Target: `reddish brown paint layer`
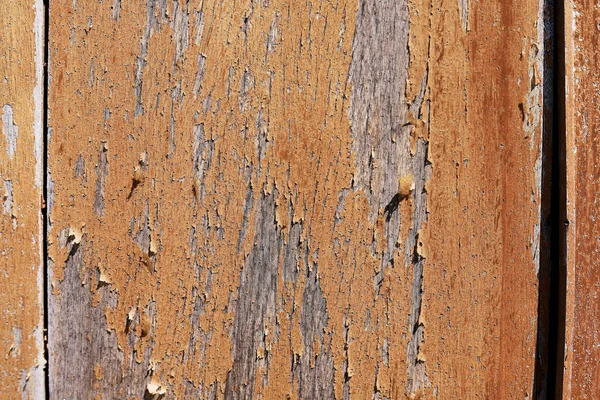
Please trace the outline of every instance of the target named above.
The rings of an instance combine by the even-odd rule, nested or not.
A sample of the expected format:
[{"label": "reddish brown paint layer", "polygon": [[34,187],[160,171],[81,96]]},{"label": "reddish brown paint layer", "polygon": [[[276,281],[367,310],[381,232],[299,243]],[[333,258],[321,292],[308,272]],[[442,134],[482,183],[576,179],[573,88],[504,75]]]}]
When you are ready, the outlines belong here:
[{"label": "reddish brown paint layer", "polygon": [[41,248],[41,207],[43,203],[41,187],[42,167],[42,52],[43,10],[41,2],[31,1],[4,1],[0,15],[0,378],[0,398],[44,398],[43,358],[42,275]]},{"label": "reddish brown paint layer", "polygon": [[[192,396],[203,398],[336,398],[437,396],[447,398],[531,396],[536,335],[541,116],[541,26],[538,3],[421,1],[385,3],[375,1],[303,2],[132,1],[118,2],[55,2],[51,3],[50,179],[54,194],[50,216],[51,312],[50,328],[51,390],[57,397],[92,393],[99,397]],[[68,373],[67,366],[83,373],[79,377]]]},{"label": "reddish brown paint layer", "polygon": [[563,389],[563,397],[576,399],[597,398],[600,394],[600,350],[598,346],[600,339],[600,326],[598,319],[600,312],[598,258],[600,251],[598,240],[600,232],[597,222],[598,176],[599,171],[597,133],[599,128],[597,103],[600,93],[597,86],[599,80],[597,43],[599,10],[597,4],[589,1],[569,1],[565,3],[566,79],[566,140],[567,218],[568,224],[565,228],[567,233],[566,317]]},{"label": "reddish brown paint layer", "polygon": [[425,228],[424,251],[425,258],[424,281],[425,355],[431,368],[429,375],[445,398],[483,397],[522,398],[531,397],[536,343],[539,249],[540,170],[541,166],[542,54],[540,4],[536,2],[501,2],[487,3],[468,1],[467,22],[462,8],[452,1],[416,6],[422,18],[428,18],[430,27],[429,58],[431,112],[429,134],[433,176],[427,187],[430,194],[428,204],[429,220]]}]

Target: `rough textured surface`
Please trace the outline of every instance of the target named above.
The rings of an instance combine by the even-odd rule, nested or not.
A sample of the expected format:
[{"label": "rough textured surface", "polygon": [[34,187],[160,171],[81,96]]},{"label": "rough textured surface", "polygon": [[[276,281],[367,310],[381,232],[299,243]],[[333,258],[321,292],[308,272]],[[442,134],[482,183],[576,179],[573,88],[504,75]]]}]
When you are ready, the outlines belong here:
[{"label": "rough textured surface", "polygon": [[117,0],[101,2],[52,1],[50,13],[50,115],[49,176],[51,297],[49,338],[51,394],[58,398],[82,395],[123,398],[328,398],[475,397],[532,398],[537,322],[543,85],[543,13],[538,2],[420,1],[385,2],[372,0],[326,2]]},{"label": "rough textured surface", "polygon": [[600,75],[597,61],[599,53],[597,46],[599,9],[597,4],[589,1],[565,1],[565,40],[566,58],[565,63],[566,95],[565,99],[566,125],[566,208],[565,225],[567,245],[566,258],[566,282],[565,339],[563,387],[563,398],[584,399],[597,398],[600,393],[600,349],[597,345],[600,341],[600,289],[598,285],[600,277],[598,257],[600,250],[598,241],[600,226],[597,222],[598,214],[598,182],[597,177],[600,172],[599,152],[597,140],[599,127],[597,102],[600,97],[598,86]]},{"label": "rough textured surface", "polygon": [[2,1],[0,16],[0,240],[0,399],[44,398],[43,313],[42,220],[41,221],[43,157],[42,153],[43,115],[43,20],[44,12],[42,1],[25,0],[21,1]]},{"label": "rough textured surface", "polygon": [[428,185],[428,220],[423,237],[423,253],[426,260],[423,281],[423,314],[425,321],[425,342],[423,351],[427,356],[428,377],[440,394],[452,398],[467,398],[473,396],[507,398],[533,397],[531,383],[534,371],[538,268],[539,264],[539,229],[541,149],[543,22],[539,2],[515,2],[483,3],[470,1],[466,34],[460,24],[459,11],[445,13],[434,4],[428,21],[432,31],[431,40],[420,38],[430,53],[429,79],[431,104],[429,157],[433,164],[433,176]]}]

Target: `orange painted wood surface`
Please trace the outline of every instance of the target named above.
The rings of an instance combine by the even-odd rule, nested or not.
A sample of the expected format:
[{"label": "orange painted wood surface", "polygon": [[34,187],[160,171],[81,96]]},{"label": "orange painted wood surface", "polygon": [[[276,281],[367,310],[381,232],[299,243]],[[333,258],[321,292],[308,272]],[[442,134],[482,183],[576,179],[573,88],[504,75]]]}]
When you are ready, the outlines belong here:
[{"label": "orange painted wood surface", "polygon": [[[0,137],[0,354],[1,398],[44,398],[43,287],[47,281],[48,361],[47,379],[50,398],[357,399],[440,398],[543,398],[546,361],[537,359],[538,333],[546,334],[541,266],[543,128],[547,117],[545,5],[535,1],[431,0],[239,1],[192,0],[49,1],[47,132],[43,123],[43,86],[44,10],[41,1],[9,2],[0,16],[0,94],[3,133]],[[586,152],[569,153],[570,193],[584,193],[583,202],[569,202],[579,234],[569,236],[571,255],[594,254],[593,201],[593,137],[585,134],[593,122],[594,75],[585,73],[595,50],[573,46],[571,141],[585,145]],[[594,260],[572,257],[568,294],[569,366],[593,365],[594,312]],[[593,32],[576,22],[572,41],[592,41]],[[595,382],[594,370],[581,367],[569,382]],[[42,229],[44,176],[47,182],[47,244]],[[48,253],[46,271],[41,260],[44,244]],[[45,167],[43,133],[49,142]]]},{"label": "orange painted wood surface", "polygon": [[50,217],[50,390],[55,396],[243,398],[396,398],[421,396],[447,398],[533,398],[537,324],[543,108],[543,11],[535,1],[333,1],[113,1],[97,2],[56,1],[50,4],[49,177],[52,193]]},{"label": "orange painted wood surface", "polygon": [[42,198],[43,144],[43,20],[44,12],[41,1],[25,0],[21,1],[3,1],[0,10],[0,237],[0,399],[44,398],[43,307],[42,219],[41,214]]}]

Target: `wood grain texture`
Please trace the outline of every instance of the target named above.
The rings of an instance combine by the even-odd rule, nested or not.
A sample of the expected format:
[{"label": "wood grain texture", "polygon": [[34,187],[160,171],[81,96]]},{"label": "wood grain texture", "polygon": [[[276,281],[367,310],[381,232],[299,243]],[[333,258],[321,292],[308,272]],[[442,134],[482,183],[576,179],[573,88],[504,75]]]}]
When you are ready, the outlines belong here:
[{"label": "wood grain texture", "polygon": [[21,398],[44,398],[43,305],[42,221],[41,216],[42,197],[43,145],[43,21],[44,12],[42,1],[11,1],[2,1],[0,16],[0,199],[0,381],[0,398],[6,399]]},{"label": "wood grain texture", "polygon": [[539,2],[418,0],[387,2],[372,0],[326,2],[175,0],[81,2],[56,0],[50,8],[50,110],[49,179],[51,292],[49,337],[51,394],[59,398],[356,398],[533,398],[537,318],[543,85],[543,11]]},{"label": "wood grain texture", "polygon": [[600,291],[598,284],[600,277],[598,258],[600,251],[598,240],[600,229],[596,221],[598,213],[598,174],[600,170],[598,140],[598,101],[600,94],[598,83],[600,76],[598,68],[598,20],[600,10],[595,2],[568,0],[565,4],[565,108],[566,140],[565,144],[566,170],[566,214],[565,219],[566,241],[566,282],[565,339],[563,387],[563,399],[590,399],[600,397],[600,350],[598,346],[600,339]]},{"label": "wood grain texture", "polygon": [[424,313],[426,320],[425,350],[428,365],[440,366],[431,370],[430,379],[442,388],[447,398],[468,398],[474,396],[501,398],[533,398],[531,382],[534,368],[538,269],[539,265],[539,211],[540,203],[542,91],[543,11],[537,2],[470,2],[466,20],[457,15],[453,21],[436,6],[432,10],[431,27],[437,33],[431,37],[431,86],[430,157],[433,161],[433,177],[429,184],[428,221],[424,243],[424,253],[427,261],[424,273]]}]

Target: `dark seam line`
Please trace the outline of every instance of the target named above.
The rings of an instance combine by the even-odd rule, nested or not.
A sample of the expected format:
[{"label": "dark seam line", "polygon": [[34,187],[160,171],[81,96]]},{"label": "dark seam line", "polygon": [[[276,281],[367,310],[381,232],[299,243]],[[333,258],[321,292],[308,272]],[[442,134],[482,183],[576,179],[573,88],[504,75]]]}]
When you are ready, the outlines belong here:
[{"label": "dark seam line", "polygon": [[556,88],[556,117],[557,121],[556,138],[556,144],[554,150],[555,163],[557,171],[555,179],[553,196],[557,204],[556,212],[558,221],[555,231],[557,272],[554,293],[557,305],[557,312],[554,320],[556,336],[556,340],[554,344],[555,354],[554,360],[555,364],[554,385],[555,394],[552,398],[563,399],[563,384],[565,345],[566,299],[567,269],[567,232],[568,228],[567,211],[567,183],[566,178],[567,174],[566,153],[566,90],[565,65],[566,59],[565,45],[566,41],[565,22],[565,0],[556,0],[555,22],[556,42],[556,52],[555,56],[556,74],[554,84]]},{"label": "dark seam line", "polygon": [[559,359],[562,353],[559,348],[564,347],[564,335],[560,334],[561,319],[564,319],[564,309],[561,310],[562,294],[560,288],[562,266],[560,260],[562,256],[562,231],[561,214],[563,205],[561,200],[564,187],[563,181],[564,165],[563,154],[561,150],[564,145],[564,23],[564,0],[554,0],[554,45],[552,62],[554,71],[552,84],[553,88],[553,104],[552,157],[551,212],[552,226],[549,252],[551,264],[550,269],[550,296],[548,362],[548,372],[547,376],[548,386],[547,399],[562,399],[562,380],[557,380],[558,374],[562,377],[563,362]]},{"label": "dark seam line", "polygon": [[43,169],[42,173],[44,206],[42,208],[42,242],[43,272],[44,276],[43,281],[43,303],[44,311],[43,315],[44,333],[44,360],[45,358],[44,371],[45,398],[50,400],[49,354],[48,344],[49,312],[49,292],[48,237],[48,226],[49,222],[48,215],[48,139],[49,132],[48,127],[48,112],[49,54],[48,44],[49,42],[49,0],[44,0],[44,33],[43,42],[44,42],[43,67]]},{"label": "dark seam line", "polygon": [[543,95],[544,109],[542,131],[542,174],[541,178],[540,245],[538,284],[538,318],[536,352],[534,379],[534,398],[541,400],[562,399],[562,381],[564,338],[564,291],[561,291],[563,266],[562,258],[564,254],[563,212],[565,208],[564,195],[564,173],[565,169],[564,152],[565,139],[564,108],[565,95],[564,86],[564,0],[545,0],[544,5],[544,59],[543,63],[544,73]]}]

